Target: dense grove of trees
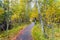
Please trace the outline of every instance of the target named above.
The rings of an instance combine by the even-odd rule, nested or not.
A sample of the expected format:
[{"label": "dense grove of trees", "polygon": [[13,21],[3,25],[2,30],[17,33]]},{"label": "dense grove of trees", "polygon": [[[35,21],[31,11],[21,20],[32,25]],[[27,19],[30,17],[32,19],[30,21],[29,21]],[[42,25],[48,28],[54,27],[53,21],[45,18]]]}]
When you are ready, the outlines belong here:
[{"label": "dense grove of trees", "polygon": [[[45,29],[44,28],[45,26],[50,27],[53,27],[51,25],[56,23],[60,24],[60,1],[58,0],[0,0],[0,29],[1,31],[6,30],[13,28],[13,27],[15,24],[19,24],[20,25],[22,23],[26,23],[34,20],[35,18],[35,20],[40,22],[41,23],[41,27],[43,28],[41,28],[44,33],[45,33]],[[53,29],[54,28],[52,28],[52,29]]]}]

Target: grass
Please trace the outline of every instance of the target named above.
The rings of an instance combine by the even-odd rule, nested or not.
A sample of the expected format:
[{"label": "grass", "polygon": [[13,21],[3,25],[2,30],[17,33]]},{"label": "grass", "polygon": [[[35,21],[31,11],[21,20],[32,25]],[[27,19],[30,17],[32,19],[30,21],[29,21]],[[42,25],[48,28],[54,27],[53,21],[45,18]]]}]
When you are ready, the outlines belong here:
[{"label": "grass", "polygon": [[17,35],[18,32],[27,26],[27,24],[22,24],[22,25],[14,27],[13,29],[6,31],[5,31],[1,34],[0,35],[0,40],[11,40],[11,38],[12,38],[16,35]]},{"label": "grass", "polygon": [[[52,29],[48,28],[48,30],[45,26],[45,30],[49,38],[48,39],[44,37],[43,33],[42,32],[41,27],[39,23],[38,23],[33,27],[32,31],[32,35],[34,40],[53,40],[52,37]],[[60,40],[60,27],[58,30],[58,25],[54,25],[54,40]]]},{"label": "grass", "polygon": [[42,32],[39,24],[36,24],[32,30],[32,35],[34,40],[46,40],[44,37],[43,33]]}]

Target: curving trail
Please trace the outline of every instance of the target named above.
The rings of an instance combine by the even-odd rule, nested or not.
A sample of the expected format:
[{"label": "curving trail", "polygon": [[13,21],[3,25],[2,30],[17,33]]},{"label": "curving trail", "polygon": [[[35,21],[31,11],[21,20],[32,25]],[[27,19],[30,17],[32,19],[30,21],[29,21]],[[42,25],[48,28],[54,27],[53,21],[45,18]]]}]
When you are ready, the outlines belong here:
[{"label": "curving trail", "polygon": [[35,23],[33,21],[31,24],[27,26],[24,30],[23,29],[17,37],[16,40],[33,40],[31,33],[31,29],[32,29]]}]

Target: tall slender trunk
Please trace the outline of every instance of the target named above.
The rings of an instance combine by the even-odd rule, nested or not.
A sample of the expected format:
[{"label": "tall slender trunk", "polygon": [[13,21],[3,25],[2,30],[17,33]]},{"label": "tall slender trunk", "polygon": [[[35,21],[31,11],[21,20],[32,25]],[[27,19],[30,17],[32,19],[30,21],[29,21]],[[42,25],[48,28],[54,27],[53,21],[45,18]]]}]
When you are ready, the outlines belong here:
[{"label": "tall slender trunk", "polygon": [[42,19],[41,10],[42,4],[41,2],[39,6],[38,0],[35,0],[36,5],[38,9],[38,14],[40,17],[39,16],[41,25],[42,31],[44,33],[45,33],[44,28],[44,24]]},{"label": "tall slender trunk", "polygon": [[30,17],[29,19],[29,13],[31,10],[31,5],[30,7],[31,1],[27,1],[26,4],[26,10],[25,8],[26,12],[26,18],[27,20],[25,21],[29,21]]},{"label": "tall slender trunk", "polygon": [[[9,0],[5,0],[8,2],[6,3],[8,4],[4,4],[4,9],[5,17],[4,15],[6,23],[6,28],[7,40],[8,38],[8,34],[9,22]],[[5,1],[3,2],[5,3]]]}]

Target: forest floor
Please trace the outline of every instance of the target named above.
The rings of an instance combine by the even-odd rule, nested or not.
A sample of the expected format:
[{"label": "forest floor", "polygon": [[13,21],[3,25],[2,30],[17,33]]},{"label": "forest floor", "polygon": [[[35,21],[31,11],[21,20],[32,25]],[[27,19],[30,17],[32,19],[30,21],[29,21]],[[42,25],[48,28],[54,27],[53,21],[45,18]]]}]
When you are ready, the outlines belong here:
[{"label": "forest floor", "polygon": [[[46,29],[45,29],[46,30],[46,33],[49,38],[44,37],[43,33],[42,32],[40,23],[38,23],[34,26],[31,31],[32,31],[32,36],[34,40],[60,40],[60,28],[58,28],[58,25],[56,24],[56,25],[54,25],[54,34],[53,34],[54,38],[52,38],[52,29],[51,28],[47,28],[45,27]],[[60,26],[59,27],[60,27]]]},{"label": "forest floor", "polygon": [[18,34],[19,35],[12,39],[13,40],[33,40],[31,33],[31,31],[34,25],[34,22],[32,22],[32,23],[25,28],[26,29],[21,30]]},{"label": "forest floor", "polygon": [[22,30],[28,25],[31,23],[26,24],[28,23],[24,24],[24,23],[20,25],[18,25],[14,27],[10,30],[2,32],[0,35],[0,40],[11,40]]},{"label": "forest floor", "polygon": [[[23,24],[20,26],[16,27],[11,30],[8,30],[8,38],[6,32],[4,32],[4,33],[0,35],[0,40],[48,40],[52,40],[51,34],[52,36],[52,30],[49,28],[47,28],[46,32],[49,37],[48,39],[44,37],[43,33],[42,32],[40,23],[37,22],[36,24],[34,22],[27,24]],[[55,35],[54,40],[60,40],[60,28],[57,28],[57,25],[54,25],[54,37]],[[2,38],[3,39],[1,39],[1,38]]]}]

